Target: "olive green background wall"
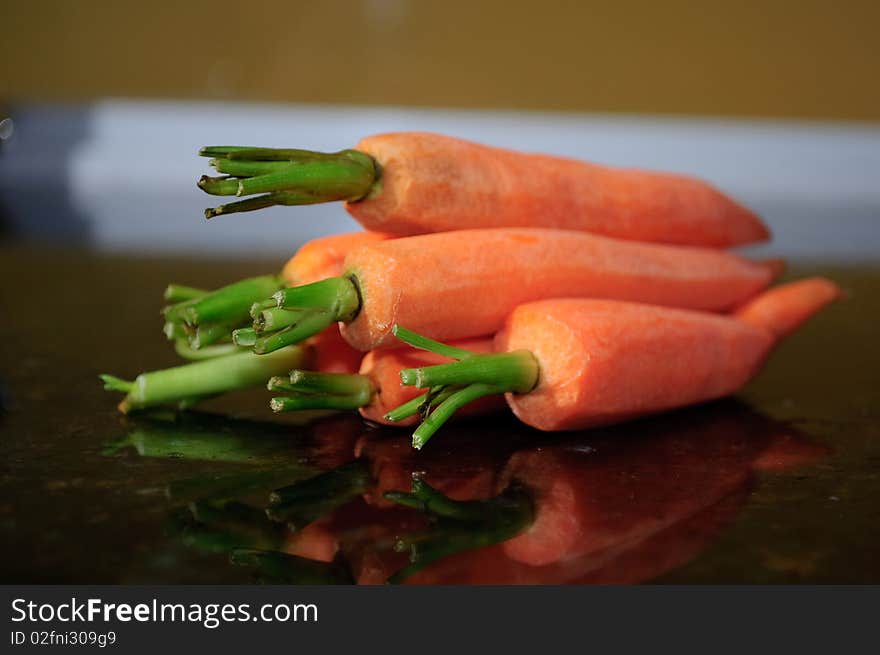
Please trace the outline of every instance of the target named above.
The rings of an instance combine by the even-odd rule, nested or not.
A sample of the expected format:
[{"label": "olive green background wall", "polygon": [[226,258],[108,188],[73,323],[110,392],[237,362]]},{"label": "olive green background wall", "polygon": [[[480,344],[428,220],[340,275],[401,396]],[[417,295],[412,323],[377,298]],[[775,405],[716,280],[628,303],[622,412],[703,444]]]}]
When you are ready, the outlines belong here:
[{"label": "olive green background wall", "polygon": [[254,2],[218,0],[211,2],[3,1],[4,34],[0,44],[0,100],[86,100],[109,96],[493,108],[873,120],[880,119],[880,3],[875,0],[776,2],[740,1],[718,2],[623,0],[600,2],[523,1],[333,0]]}]

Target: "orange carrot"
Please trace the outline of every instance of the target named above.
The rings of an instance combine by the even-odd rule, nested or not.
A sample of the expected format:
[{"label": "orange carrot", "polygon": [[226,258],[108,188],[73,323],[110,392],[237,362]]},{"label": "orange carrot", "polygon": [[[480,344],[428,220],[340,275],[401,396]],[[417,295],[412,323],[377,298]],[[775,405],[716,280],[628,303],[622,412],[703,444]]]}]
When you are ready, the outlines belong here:
[{"label": "orange carrot", "polygon": [[517,152],[436,134],[412,132],[383,134],[362,139],[355,149],[333,154],[277,149],[205,148],[201,154],[218,158],[211,161],[222,172],[240,176],[236,179],[202,177],[198,185],[210,194],[243,196],[267,192],[263,195],[207,211],[206,216],[257,209],[276,204],[306,204],[343,199],[349,212],[368,229],[408,235],[472,228],[519,227],[547,227],[585,231],[623,239],[685,245],[725,247],[767,239],[768,231],[756,215],[704,181],[682,175],[610,167],[566,158]]},{"label": "orange carrot", "polygon": [[[640,415],[709,400],[735,392],[757,373],[775,344],[840,294],[836,285],[816,277],[768,291],[740,309],[734,317],[609,300],[559,299],[525,304],[513,311],[496,339],[496,355],[477,355],[452,364],[401,371],[403,383],[420,387],[457,384],[463,389],[440,405],[414,433],[414,444],[419,448],[461,403],[504,389],[510,407],[522,422],[542,430],[568,430],[616,422]],[[430,349],[432,345],[405,330],[397,333],[413,345]]]},{"label": "orange carrot", "polygon": [[311,368],[316,371],[328,374],[353,374],[357,372],[360,366],[362,354],[350,346],[341,335],[339,328],[335,325],[331,325],[307,340],[305,344],[313,349],[314,354],[311,364]]},{"label": "orange carrot", "polygon": [[360,246],[388,239],[392,235],[376,232],[365,231],[339,234],[314,239],[301,246],[294,255],[285,265],[282,271],[282,277],[289,286],[308,284],[343,273],[343,262],[348,253]]},{"label": "orange carrot", "polygon": [[392,343],[391,329],[394,324],[407,325],[436,339],[460,339],[494,334],[517,305],[545,298],[562,297],[611,298],[694,309],[722,311],[744,302],[770,284],[775,266],[755,263],[718,250],[628,242],[572,231],[539,229],[498,229],[452,232],[389,240],[363,246],[351,252],[345,260],[346,276],[282,291],[273,296],[276,306],[309,311],[294,329],[268,336],[254,346],[261,353],[301,340],[335,320],[344,322],[343,335],[355,349],[366,351]]},{"label": "orange carrot", "polygon": [[[370,351],[363,357],[342,340],[336,326],[331,326],[308,342],[336,333],[334,338],[342,342],[342,353],[352,352],[358,356],[359,374],[345,369],[350,363],[347,359],[333,368],[330,356],[322,356],[321,344],[316,346],[315,371],[293,370],[288,377],[272,378],[269,384],[269,390],[291,394],[273,398],[270,404],[274,411],[294,411],[304,409],[357,409],[363,417],[377,423],[389,425],[415,425],[422,404],[426,409],[441,402],[445,395],[429,395],[412,387],[400,385],[400,371],[405,368],[443,363],[451,359],[437,354],[401,348],[394,348]],[[500,409],[505,405],[498,396],[469,405],[467,415],[483,414]],[[488,339],[466,341],[456,344],[455,348],[465,348],[472,352],[488,353],[493,351],[493,341]],[[395,413],[396,421],[389,420],[385,415],[401,405],[405,408]]]},{"label": "orange carrot", "polygon": [[390,329],[396,322],[438,339],[457,339],[496,333],[511,309],[525,302],[552,297],[614,298],[677,307],[722,311],[754,295],[771,282],[772,269],[715,250],[633,243],[562,230],[502,229],[463,231],[392,240],[359,248],[346,257],[345,266],[356,277],[364,302],[359,314],[342,328],[345,338],[358,350],[372,349],[390,342]]}]

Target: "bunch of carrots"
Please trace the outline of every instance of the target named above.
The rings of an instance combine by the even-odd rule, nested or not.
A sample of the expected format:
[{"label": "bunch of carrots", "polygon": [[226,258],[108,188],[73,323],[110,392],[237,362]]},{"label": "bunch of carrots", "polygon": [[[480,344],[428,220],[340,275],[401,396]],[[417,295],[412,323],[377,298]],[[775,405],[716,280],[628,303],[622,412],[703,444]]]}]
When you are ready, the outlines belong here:
[{"label": "bunch of carrots", "polygon": [[239,199],[206,211],[207,218],[273,206],[340,201],[366,231],[316,239],[300,248],[278,274],[253,277],[212,291],[171,284],[166,291],[165,333],[189,364],[139,375],[133,382],[102,375],[107,388],[125,393],[122,411],[172,403],[188,406],[204,398],[250,386],[267,385],[273,411],[358,409],[369,421],[415,426],[413,445],[420,449],[453,414],[491,412],[507,405],[522,422],[541,430],[566,430],[602,425],[732,394],[755,376],[775,345],[840,293],[835,284],[817,277],[770,289],[782,262],[750,261],[727,249],[768,239],[770,233],[755,214],[703,181],[679,175],[607,167],[564,158],[510,151],[428,133],[396,133],[365,138],[353,149],[329,154],[303,150],[221,146],[201,149],[220,176],[203,176],[198,184],[206,193]]}]

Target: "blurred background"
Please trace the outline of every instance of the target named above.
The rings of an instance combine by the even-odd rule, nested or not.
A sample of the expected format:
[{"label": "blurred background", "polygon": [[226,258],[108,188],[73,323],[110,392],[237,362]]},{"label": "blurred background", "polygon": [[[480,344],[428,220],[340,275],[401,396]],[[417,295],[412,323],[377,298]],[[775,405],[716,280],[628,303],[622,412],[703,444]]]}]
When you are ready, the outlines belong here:
[{"label": "blurred background", "polygon": [[201,144],[228,143],[332,149],[349,147],[365,134],[385,130],[427,129],[518,149],[542,151],[614,164],[669,169],[706,177],[763,214],[777,236],[768,250],[793,257],[873,260],[880,244],[880,49],[876,36],[880,4],[869,0],[717,3],[622,1],[618,2],[369,0],[150,3],[49,1],[5,3],[0,54],[0,113],[9,119],[0,130],[0,228],[7,242],[59,243],[114,250],[283,254],[311,236],[355,227],[341,207],[276,208],[257,215],[227,217],[206,224],[200,212],[214,200],[197,190],[194,182],[208,167],[194,154]]}]

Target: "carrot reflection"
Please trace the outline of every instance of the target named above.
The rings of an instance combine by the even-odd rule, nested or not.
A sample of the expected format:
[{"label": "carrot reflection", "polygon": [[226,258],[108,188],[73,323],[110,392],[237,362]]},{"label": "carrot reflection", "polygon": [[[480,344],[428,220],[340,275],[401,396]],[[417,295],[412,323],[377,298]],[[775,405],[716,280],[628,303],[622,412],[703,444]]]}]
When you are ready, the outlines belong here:
[{"label": "carrot reflection", "polygon": [[789,426],[756,413],[740,402],[728,400],[616,427],[547,437],[512,422],[482,421],[463,423],[435,449],[417,453],[400,433],[341,418],[322,421],[291,437],[290,427],[198,417],[168,426],[141,423],[117,449],[131,444],[144,456],[208,460],[237,464],[235,470],[177,480],[167,490],[172,501],[188,503],[171,512],[172,533],[188,545],[211,553],[230,553],[232,563],[250,567],[266,582],[456,584],[556,584],[631,583],[651,580],[692,560],[731,524],[748,498],[757,471],[773,472],[816,463],[828,450],[803,438]]}]

